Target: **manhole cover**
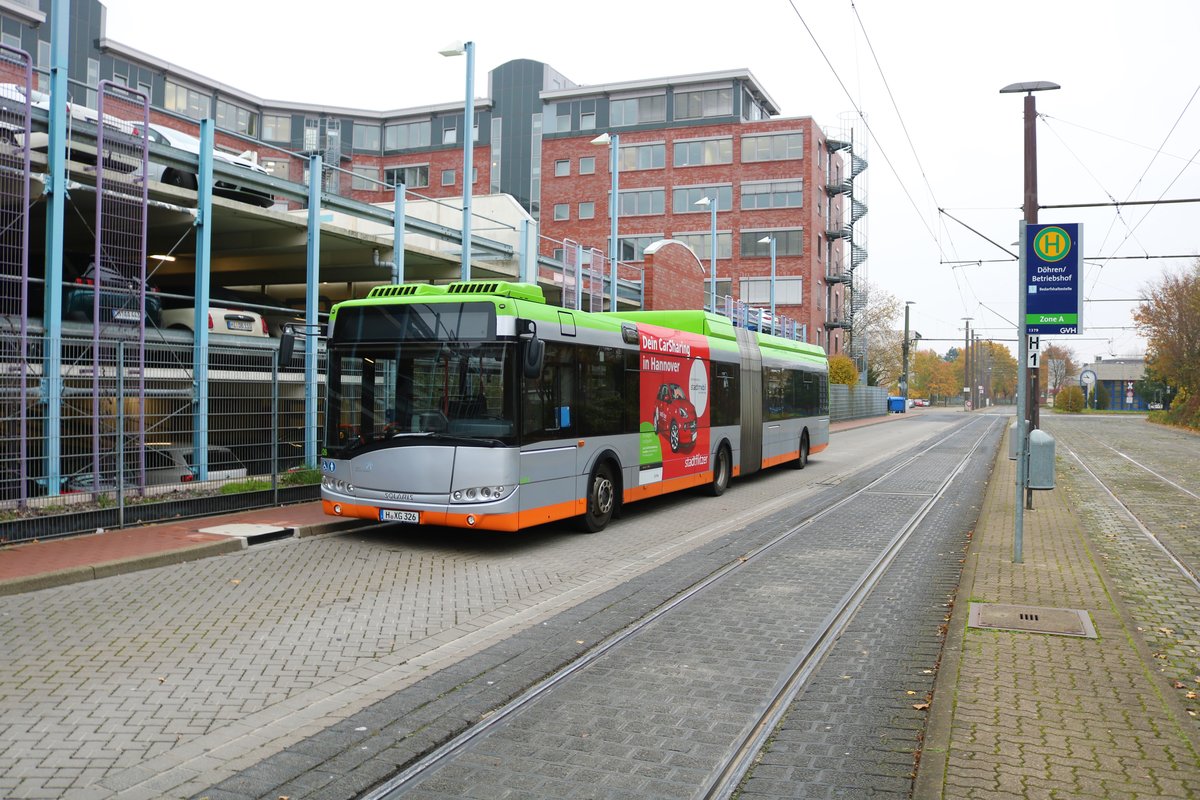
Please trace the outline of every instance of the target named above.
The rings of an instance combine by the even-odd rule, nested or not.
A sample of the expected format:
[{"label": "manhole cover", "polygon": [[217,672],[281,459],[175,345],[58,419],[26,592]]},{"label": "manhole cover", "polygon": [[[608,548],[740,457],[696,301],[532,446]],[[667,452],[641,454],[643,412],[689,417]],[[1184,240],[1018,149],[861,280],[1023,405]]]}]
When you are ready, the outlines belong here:
[{"label": "manhole cover", "polygon": [[969,615],[969,626],[977,628],[1021,631],[1089,638],[1098,638],[1087,611],[1082,610],[999,604],[971,603]]}]

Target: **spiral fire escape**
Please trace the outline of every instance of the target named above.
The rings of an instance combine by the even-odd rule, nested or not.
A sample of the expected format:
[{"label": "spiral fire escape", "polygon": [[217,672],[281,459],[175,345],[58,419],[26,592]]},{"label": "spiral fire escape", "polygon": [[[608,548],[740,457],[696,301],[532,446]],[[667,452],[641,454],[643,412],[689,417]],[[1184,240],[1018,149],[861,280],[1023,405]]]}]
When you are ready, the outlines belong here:
[{"label": "spiral fire escape", "polygon": [[[865,217],[867,213],[865,177],[861,176],[868,165],[863,153],[865,137],[857,137],[852,127],[844,135],[828,137],[826,143],[830,158],[829,181],[826,188],[831,208],[841,211],[827,216],[828,226],[826,233],[831,253],[836,240],[845,242],[840,258],[827,258],[826,290],[827,294],[825,329],[829,331],[840,328],[848,331],[845,346],[845,353],[852,358],[864,376],[867,368],[866,337],[855,336],[855,315],[866,308],[868,283],[866,279],[867,241]],[[839,312],[834,301],[838,284],[843,285],[844,308]],[[836,157],[842,154],[842,164],[845,168],[844,176],[840,176]],[[833,201],[840,196],[846,199],[840,205]]]}]

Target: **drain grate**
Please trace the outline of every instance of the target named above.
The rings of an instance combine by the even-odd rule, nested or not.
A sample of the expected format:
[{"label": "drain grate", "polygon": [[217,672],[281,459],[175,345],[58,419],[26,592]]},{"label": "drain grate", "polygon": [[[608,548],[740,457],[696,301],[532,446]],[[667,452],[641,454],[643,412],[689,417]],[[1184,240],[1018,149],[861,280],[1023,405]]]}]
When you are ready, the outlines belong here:
[{"label": "drain grate", "polygon": [[999,604],[971,603],[968,624],[972,627],[984,629],[1010,630],[1087,638],[1098,638],[1095,629],[1087,612],[1083,610]]},{"label": "drain grate", "polygon": [[200,532],[240,538],[245,539],[247,546],[294,537],[294,529],[271,525],[251,523],[231,523],[219,526],[200,529]]}]

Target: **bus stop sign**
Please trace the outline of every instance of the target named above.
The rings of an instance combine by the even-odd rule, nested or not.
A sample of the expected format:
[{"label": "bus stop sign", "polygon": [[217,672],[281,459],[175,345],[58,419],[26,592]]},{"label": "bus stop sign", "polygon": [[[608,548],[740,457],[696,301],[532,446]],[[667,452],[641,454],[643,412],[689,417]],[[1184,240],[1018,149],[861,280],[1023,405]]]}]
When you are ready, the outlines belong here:
[{"label": "bus stop sign", "polygon": [[1081,269],[1081,226],[1077,223],[1033,225],[1027,226],[1025,283],[1026,299],[1026,332],[1030,335],[1067,335],[1080,333],[1082,305]]}]

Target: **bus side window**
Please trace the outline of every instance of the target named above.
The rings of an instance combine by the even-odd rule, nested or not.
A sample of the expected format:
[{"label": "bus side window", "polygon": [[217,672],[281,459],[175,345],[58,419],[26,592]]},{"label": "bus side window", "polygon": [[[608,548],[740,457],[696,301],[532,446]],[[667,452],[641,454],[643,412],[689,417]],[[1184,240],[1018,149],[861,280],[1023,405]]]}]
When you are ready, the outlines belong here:
[{"label": "bus side window", "polygon": [[528,442],[554,439],[573,435],[573,431],[578,414],[575,409],[577,370],[572,347],[563,343],[547,342],[543,370],[537,379],[522,379],[522,428],[523,440]]}]

